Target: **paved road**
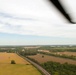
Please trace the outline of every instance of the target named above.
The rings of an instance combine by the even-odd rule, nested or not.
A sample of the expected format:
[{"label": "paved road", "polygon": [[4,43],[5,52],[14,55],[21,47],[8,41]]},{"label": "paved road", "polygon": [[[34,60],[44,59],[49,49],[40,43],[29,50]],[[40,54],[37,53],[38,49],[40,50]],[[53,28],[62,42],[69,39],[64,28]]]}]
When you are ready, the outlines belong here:
[{"label": "paved road", "polygon": [[[43,68],[34,62],[25,57],[24,57],[20,55],[20,56],[28,61],[40,70],[43,74],[48,75],[52,75],[50,74]],[[19,55],[19,54],[18,53],[18,55]]]},{"label": "paved road", "polygon": [[52,75],[50,74],[44,69],[40,66],[27,58],[24,58],[36,67],[43,73],[46,75]]}]

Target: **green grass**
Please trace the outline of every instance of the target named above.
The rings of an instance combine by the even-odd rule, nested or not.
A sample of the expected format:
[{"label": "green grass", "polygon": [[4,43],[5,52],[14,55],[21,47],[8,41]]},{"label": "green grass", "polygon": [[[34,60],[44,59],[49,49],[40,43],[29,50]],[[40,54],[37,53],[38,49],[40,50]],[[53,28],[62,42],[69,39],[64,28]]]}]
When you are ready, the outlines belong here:
[{"label": "green grass", "polygon": [[30,64],[31,65],[21,64],[0,64],[0,75],[42,75],[37,69]]}]

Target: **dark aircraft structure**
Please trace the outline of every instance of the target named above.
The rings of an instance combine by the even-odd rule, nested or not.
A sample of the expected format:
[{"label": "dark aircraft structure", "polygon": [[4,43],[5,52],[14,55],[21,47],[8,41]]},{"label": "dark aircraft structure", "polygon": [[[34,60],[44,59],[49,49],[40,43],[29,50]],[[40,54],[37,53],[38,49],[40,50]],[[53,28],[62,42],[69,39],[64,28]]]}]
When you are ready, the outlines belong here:
[{"label": "dark aircraft structure", "polygon": [[76,24],[75,22],[73,22],[71,17],[65,10],[59,1],[60,0],[49,0],[49,2],[51,2],[61,13],[69,22],[69,23],[74,24]]}]

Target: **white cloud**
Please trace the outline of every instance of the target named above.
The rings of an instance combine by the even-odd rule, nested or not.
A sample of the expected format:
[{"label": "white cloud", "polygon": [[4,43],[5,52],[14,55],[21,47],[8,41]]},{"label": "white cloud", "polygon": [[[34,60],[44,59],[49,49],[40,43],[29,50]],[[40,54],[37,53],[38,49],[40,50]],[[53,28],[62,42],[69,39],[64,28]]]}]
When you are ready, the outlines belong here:
[{"label": "white cloud", "polygon": [[[76,25],[66,24],[65,22],[56,11],[57,10],[53,9],[52,5],[49,5],[48,7],[48,3],[46,1],[40,0],[0,0],[0,13],[1,11],[0,20],[0,32],[11,33],[26,35],[30,35],[45,36],[50,36],[61,37],[76,38]],[[72,7],[73,12],[70,13],[72,13],[76,12],[76,10],[74,12],[75,7],[76,9],[75,0],[68,0],[67,0],[68,4],[70,4],[70,7]],[[63,1],[66,2],[65,0]],[[72,2],[74,1],[75,1],[75,2]]]}]

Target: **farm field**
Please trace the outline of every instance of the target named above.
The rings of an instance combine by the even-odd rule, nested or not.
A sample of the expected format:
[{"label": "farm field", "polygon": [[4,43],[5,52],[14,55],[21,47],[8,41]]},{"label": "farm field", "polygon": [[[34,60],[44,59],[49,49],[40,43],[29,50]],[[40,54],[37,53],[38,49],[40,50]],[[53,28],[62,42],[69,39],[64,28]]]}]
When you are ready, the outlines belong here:
[{"label": "farm field", "polygon": [[62,55],[73,56],[71,55],[76,56],[76,52],[50,52],[52,53]]},{"label": "farm field", "polygon": [[[67,62],[67,63],[71,64],[75,64],[76,66],[76,61],[74,60],[62,58],[51,56],[46,55],[42,54],[36,54],[38,55],[30,56],[29,57],[34,59],[40,63],[43,63],[48,61],[59,62],[62,64]],[[42,57],[43,56],[45,57]]]},{"label": "farm field", "polygon": [[23,47],[26,49],[38,48],[41,46],[25,46],[27,47]]},{"label": "farm field", "polygon": [[38,52],[50,53],[55,54],[63,55],[72,56],[76,56],[76,52],[71,52],[67,51],[61,52],[51,52],[48,50],[38,50]]},{"label": "farm field", "polygon": [[[37,69],[28,62],[16,54],[14,53],[0,53],[0,75],[42,75]],[[11,59],[12,60],[15,60],[16,64],[10,64]]]},{"label": "farm field", "polygon": [[2,63],[9,63],[7,64],[11,63],[11,60],[15,60],[16,64],[31,64],[16,54],[14,53],[0,53],[0,63],[4,64]]}]

